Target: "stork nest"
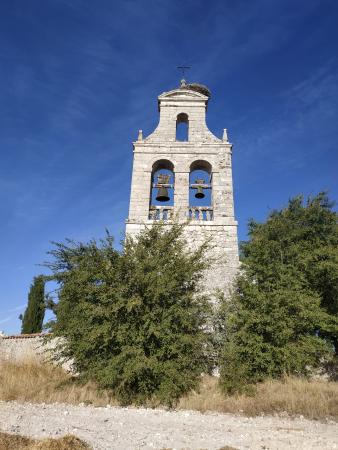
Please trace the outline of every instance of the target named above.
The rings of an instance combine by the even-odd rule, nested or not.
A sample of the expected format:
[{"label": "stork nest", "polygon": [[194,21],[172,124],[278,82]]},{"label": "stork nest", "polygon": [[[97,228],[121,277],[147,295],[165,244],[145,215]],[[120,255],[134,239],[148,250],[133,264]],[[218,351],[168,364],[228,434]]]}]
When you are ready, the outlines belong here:
[{"label": "stork nest", "polygon": [[198,92],[208,97],[211,97],[211,93],[209,89],[204,85],[196,83],[189,83],[184,86],[185,89],[187,89]]}]

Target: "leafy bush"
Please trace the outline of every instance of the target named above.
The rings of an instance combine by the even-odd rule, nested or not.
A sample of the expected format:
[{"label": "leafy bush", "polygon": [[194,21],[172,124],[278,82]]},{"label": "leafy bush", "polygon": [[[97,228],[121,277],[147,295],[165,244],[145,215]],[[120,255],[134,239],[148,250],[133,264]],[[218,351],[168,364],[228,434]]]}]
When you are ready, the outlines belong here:
[{"label": "leafy bush", "polygon": [[253,221],[249,222],[249,234],[250,240],[242,245],[243,262],[241,272],[238,278],[232,297],[229,302],[223,300],[221,310],[221,332],[223,336],[221,363],[221,383],[224,389],[231,392],[242,389],[249,384],[264,380],[269,377],[275,378],[287,374],[307,375],[331,360],[337,345],[338,329],[337,325],[338,299],[338,236],[337,213],[332,210],[332,205],[325,194],[321,193],[303,205],[303,200],[301,196],[292,199],[284,210],[272,212],[265,223],[259,224]]},{"label": "leafy bush", "polygon": [[86,379],[93,379],[102,387],[111,388],[118,399],[124,404],[139,403],[152,399],[171,405],[184,393],[195,387],[200,373],[208,369],[208,327],[206,326],[209,306],[206,297],[197,293],[202,273],[209,264],[205,256],[206,244],[194,251],[188,251],[183,236],[184,225],[175,224],[170,229],[160,224],[140,233],[137,239],[127,238],[120,252],[114,249],[112,239],[109,235],[98,243],[93,240],[86,244],[69,241],[55,244],[55,248],[50,253],[54,259],[46,265],[54,272],[52,278],[60,284],[59,301],[55,307],[56,319],[50,326],[54,335],[64,337],[60,350],[61,358],[74,359],[75,369]]}]

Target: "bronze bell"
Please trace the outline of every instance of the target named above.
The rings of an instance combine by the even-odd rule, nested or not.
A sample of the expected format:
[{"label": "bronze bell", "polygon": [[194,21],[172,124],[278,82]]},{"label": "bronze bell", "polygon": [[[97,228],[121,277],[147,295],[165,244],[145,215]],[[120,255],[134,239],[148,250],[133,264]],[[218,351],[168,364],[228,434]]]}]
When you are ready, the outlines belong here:
[{"label": "bronze bell", "polygon": [[156,198],[156,200],[161,202],[165,202],[170,200],[170,198],[168,194],[168,189],[166,187],[162,186],[160,188],[159,186],[158,192]]},{"label": "bronze bell", "polygon": [[157,186],[158,188],[158,192],[156,198],[157,201],[164,202],[169,201],[170,199],[168,192],[167,186],[165,185],[168,185],[170,180],[170,175],[163,174],[159,174],[157,178],[158,178]]},{"label": "bronze bell", "polygon": [[205,195],[203,191],[203,187],[200,185],[205,183],[203,179],[198,179],[194,181],[196,182],[194,183],[198,184],[197,189],[197,191],[194,198],[201,199],[205,197]]}]

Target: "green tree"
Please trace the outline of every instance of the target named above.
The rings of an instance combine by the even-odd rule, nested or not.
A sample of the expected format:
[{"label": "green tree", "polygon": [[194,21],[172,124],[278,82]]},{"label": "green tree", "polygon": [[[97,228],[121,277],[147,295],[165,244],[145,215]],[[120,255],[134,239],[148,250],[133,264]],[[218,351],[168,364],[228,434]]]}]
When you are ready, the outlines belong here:
[{"label": "green tree", "polygon": [[223,337],[221,368],[221,383],[226,390],[231,391],[237,390],[249,383],[261,381],[268,377],[278,377],[284,374],[306,374],[330,360],[337,346],[338,276],[338,234],[337,213],[332,210],[332,204],[325,193],[321,193],[313,198],[309,198],[305,204],[301,195],[290,200],[287,207],[279,211],[273,211],[265,223],[260,224],[253,221],[249,223],[249,241],[242,245],[242,267],[232,297],[229,302],[223,300],[221,310],[221,330]]},{"label": "green tree", "polygon": [[40,275],[41,276],[34,277],[28,296],[28,302],[27,307],[24,314],[22,318],[22,334],[31,333],[37,333],[41,332],[45,313],[44,291],[45,281],[44,276]]},{"label": "green tree", "polygon": [[194,251],[188,251],[183,236],[183,226],[175,225],[168,229],[160,224],[140,233],[137,239],[127,238],[120,252],[114,249],[112,239],[109,235],[98,243],[94,240],[84,244],[68,240],[65,244],[57,243],[55,249],[50,252],[54,260],[46,265],[53,271],[53,278],[60,284],[59,299],[55,307],[56,321],[50,325],[54,335],[64,337],[60,349],[60,357],[74,360],[75,369],[86,379],[94,379],[101,387],[110,388],[122,403],[141,403],[149,399],[155,399],[170,406],[183,394],[196,386],[200,372],[207,370],[208,334],[206,324],[208,313],[208,303],[206,297],[197,293],[202,273],[208,264],[205,254],[206,244]]}]

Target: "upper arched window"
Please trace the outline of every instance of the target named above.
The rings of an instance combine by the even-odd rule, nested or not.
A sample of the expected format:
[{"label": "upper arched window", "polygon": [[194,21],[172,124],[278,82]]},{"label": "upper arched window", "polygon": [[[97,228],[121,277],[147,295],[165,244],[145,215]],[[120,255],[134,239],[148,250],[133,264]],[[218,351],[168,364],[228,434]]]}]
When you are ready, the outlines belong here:
[{"label": "upper arched window", "polygon": [[176,126],[176,141],[188,141],[189,139],[189,119],[187,114],[185,113],[181,113],[177,115]]}]

